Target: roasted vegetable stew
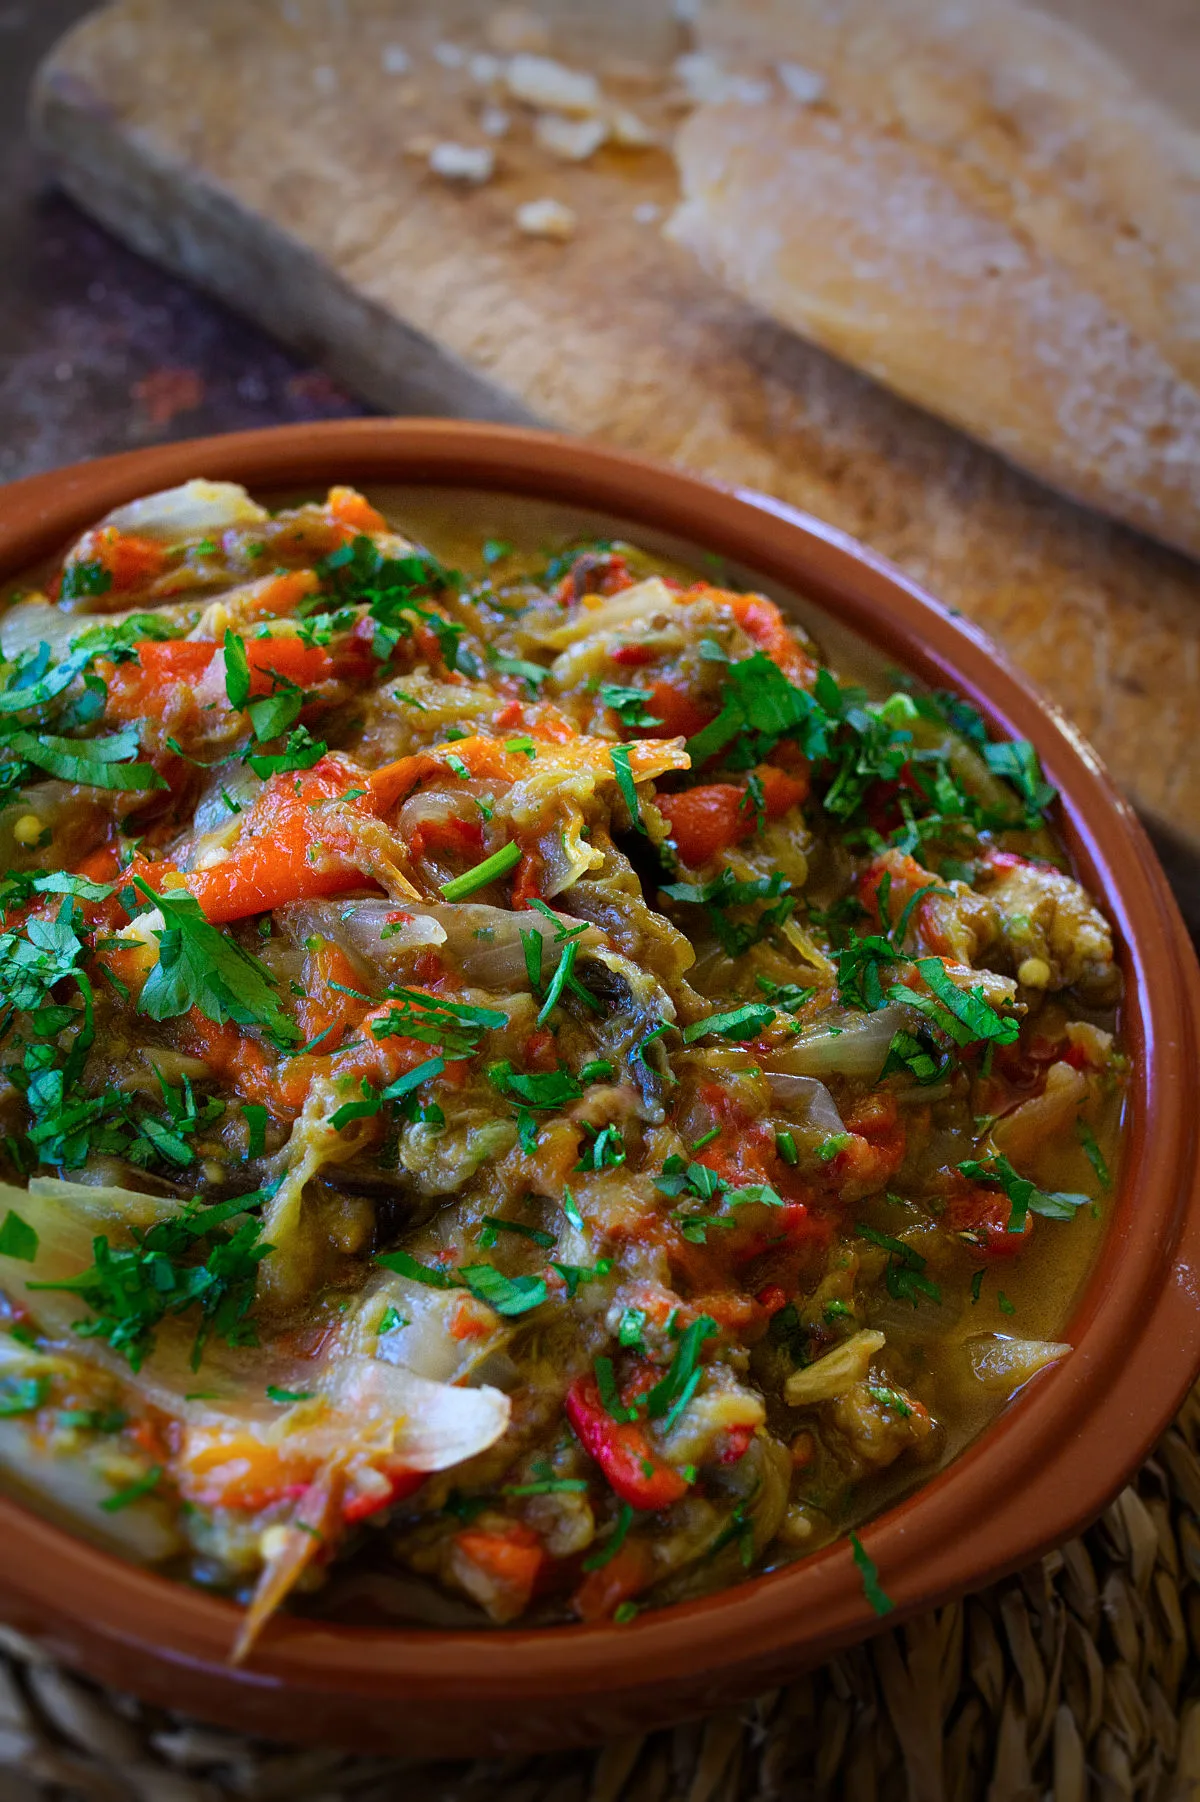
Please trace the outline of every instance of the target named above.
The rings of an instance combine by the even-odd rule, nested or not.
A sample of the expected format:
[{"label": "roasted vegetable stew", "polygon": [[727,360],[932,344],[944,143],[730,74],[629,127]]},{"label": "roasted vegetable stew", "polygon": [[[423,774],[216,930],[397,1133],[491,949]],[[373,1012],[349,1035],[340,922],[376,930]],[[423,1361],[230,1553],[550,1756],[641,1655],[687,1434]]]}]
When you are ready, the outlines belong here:
[{"label": "roasted vegetable stew", "polygon": [[[460,1625],[614,1620],[727,1585],[827,1545],[944,1465],[1040,1370],[1072,1355],[1062,1333],[1104,1227],[1116,1171],[1125,1069],[1111,931],[1055,836],[1056,800],[1030,744],[996,741],[970,704],[869,662],[849,680],[776,602],[727,574],[486,496],[368,498],[350,487],[268,510],[234,485],[198,480],[120,508],[11,596],[1,615],[0,1250],[0,1461],[8,1488],[101,1543],[244,1602],[239,1657],[281,1603],[341,1619]],[[871,1599],[886,1607],[886,1582],[855,1540]]]}]

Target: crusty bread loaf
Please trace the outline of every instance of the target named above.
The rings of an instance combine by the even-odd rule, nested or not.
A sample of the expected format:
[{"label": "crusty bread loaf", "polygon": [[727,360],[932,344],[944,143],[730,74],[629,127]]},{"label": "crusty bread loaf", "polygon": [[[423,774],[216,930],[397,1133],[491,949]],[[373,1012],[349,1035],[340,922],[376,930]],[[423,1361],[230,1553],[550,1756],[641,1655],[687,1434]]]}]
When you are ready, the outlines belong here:
[{"label": "crusty bread loaf", "polygon": [[781,321],[983,440],[1047,482],[1194,554],[1200,554],[1200,138],[1151,98],[1089,38],[1013,0],[739,0],[703,15],[701,33],[712,52],[747,69],[799,63],[814,79],[789,84],[815,97],[798,101],[779,80],[698,109],[682,127],[677,149],[685,198],[669,229],[730,285]]}]

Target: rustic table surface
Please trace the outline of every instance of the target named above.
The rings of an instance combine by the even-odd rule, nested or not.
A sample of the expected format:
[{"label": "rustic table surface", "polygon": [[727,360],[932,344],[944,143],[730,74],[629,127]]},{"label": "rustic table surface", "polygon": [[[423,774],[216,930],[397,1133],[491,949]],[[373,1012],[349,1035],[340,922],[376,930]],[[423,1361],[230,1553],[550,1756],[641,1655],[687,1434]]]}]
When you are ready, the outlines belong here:
[{"label": "rustic table surface", "polygon": [[34,67],[58,37],[93,8],[96,0],[0,0],[0,430],[0,480],[6,481],[67,462],[170,439],[300,420],[357,414],[368,410],[237,316],[121,246],[57,193],[30,146],[25,126],[27,93]]},{"label": "rustic table surface", "polygon": [[[24,119],[36,64],[72,25],[97,9],[97,0],[0,0],[0,481],[84,458],[170,439],[277,423],[364,413],[369,407],[226,307],[126,248],[63,197],[30,142]],[[1036,605],[1038,559],[1027,584],[1013,574],[1009,602],[985,568],[978,596],[956,590],[957,562],[928,570],[902,534],[888,533],[885,499],[875,523],[869,497],[789,491],[783,467],[763,470],[765,485],[861,534],[973,614],[1045,683],[1049,666],[1060,671],[1055,696],[1095,738],[1129,792],[1152,811],[1155,834],[1191,926],[1200,926],[1200,768],[1190,722],[1182,745],[1177,741],[1196,644],[1196,570],[1137,540],[1088,523],[1001,468],[996,473],[966,444],[942,455],[950,503],[958,463],[977,471],[982,524],[991,519],[1000,553],[1012,536],[1049,531],[1055,607]],[[866,459],[862,481],[886,488],[893,479],[921,490],[924,465],[916,452],[896,465],[884,449],[882,465]],[[1112,627],[1120,654],[1111,677],[1085,672],[1079,627],[1092,619],[1088,657]],[[911,439],[933,442],[932,459],[946,433],[932,422],[905,415]],[[1059,617],[1076,653],[1058,655],[1048,623]],[[864,390],[866,413],[893,406]],[[831,366],[828,380],[862,386]],[[974,540],[965,568],[981,560],[982,546]],[[653,443],[650,452],[670,456],[678,447]],[[377,382],[367,385],[378,401],[390,398]],[[391,405],[410,411],[414,401],[391,396]],[[758,465],[733,472],[753,480]],[[911,495],[917,525],[925,517]],[[730,474],[718,457],[715,474]]]}]

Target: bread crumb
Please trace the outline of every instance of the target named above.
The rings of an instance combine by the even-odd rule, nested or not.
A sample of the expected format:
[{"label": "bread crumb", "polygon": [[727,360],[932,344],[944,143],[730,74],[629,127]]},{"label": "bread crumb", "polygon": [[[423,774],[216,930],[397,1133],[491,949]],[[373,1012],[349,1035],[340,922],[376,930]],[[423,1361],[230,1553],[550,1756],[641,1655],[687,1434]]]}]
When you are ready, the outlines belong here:
[{"label": "bread crumb", "polygon": [[653,147],[658,141],[656,133],[636,114],[625,108],[617,108],[610,116],[611,137],[614,143],[622,148],[636,149]]},{"label": "bread crumb", "polygon": [[495,167],[495,154],[489,146],[473,147],[445,141],[434,144],[428,157],[430,171],[446,180],[479,186],[491,178]]},{"label": "bread crumb", "polygon": [[467,59],[466,51],[460,46],[450,41],[441,41],[434,46],[432,54],[435,60],[443,67],[449,69],[457,69],[463,67]]},{"label": "bread crumb", "polygon": [[506,74],[507,86],[513,97],[538,110],[576,115],[591,115],[601,112],[602,98],[599,84],[594,75],[572,69],[548,57],[520,53],[510,60]]},{"label": "bread crumb", "polygon": [[501,138],[507,135],[512,124],[511,114],[504,108],[488,104],[481,112],[479,122],[481,130],[489,137]]},{"label": "bread crumb", "polygon": [[527,235],[561,241],[565,241],[573,236],[577,222],[577,216],[572,208],[552,198],[547,197],[525,203],[516,210],[515,219],[518,229]]},{"label": "bread crumb", "polygon": [[486,27],[487,41],[498,54],[511,56],[523,52],[539,54],[549,51],[551,39],[546,21],[528,9],[518,6],[501,7],[488,19]]},{"label": "bread crumb", "polygon": [[428,161],[438,144],[438,140],[432,133],[424,132],[407,139],[403,148],[406,155]]},{"label": "bread crumb", "polygon": [[733,74],[725,70],[712,56],[702,52],[689,52],[678,57],[673,65],[673,72],[692,103],[699,104],[736,100],[749,105],[765,105],[772,97],[772,86],[767,80]]},{"label": "bread crumb", "polygon": [[609,137],[609,127],[603,119],[592,117],[570,118],[558,113],[539,114],[535,122],[535,139],[540,147],[561,160],[576,162],[586,161]]},{"label": "bread crumb", "polygon": [[490,53],[473,54],[468,61],[467,68],[470,79],[478,85],[485,86],[497,80],[503,72],[504,65],[500,58]]},{"label": "bread crumb", "polygon": [[780,62],[776,71],[783,86],[790,96],[802,104],[809,105],[816,103],[825,94],[826,82],[822,75],[795,62]]},{"label": "bread crumb", "polygon": [[397,43],[384,45],[381,55],[381,67],[386,74],[400,75],[407,73],[411,67],[411,59],[405,47]]},{"label": "bread crumb", "polygon": [[646,225],[655,223],[662,217],[662,208],[655,202],[643,202],[634,207],[632,217],[636,223]]}]

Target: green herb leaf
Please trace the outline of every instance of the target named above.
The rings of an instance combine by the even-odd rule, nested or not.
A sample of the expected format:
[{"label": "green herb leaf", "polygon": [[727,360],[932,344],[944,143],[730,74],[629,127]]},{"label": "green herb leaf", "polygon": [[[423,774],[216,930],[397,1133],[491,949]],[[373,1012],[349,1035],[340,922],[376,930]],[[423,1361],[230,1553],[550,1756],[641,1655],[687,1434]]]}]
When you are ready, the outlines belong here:
[{"label": "green herb leaf", "polygon": [[972,1180],[994,1185],[1001,1189],[1011,1204],[1007,1230],[1010,1234],[1023,1232],[1029,1212],[1058,1220],[1071,1220],[1079,1208],[1088,1204],[1090,1198],[1083,1193],[1045,1192],[1031,1181],[1021,1177],[1007,1158],[997,1154],[985,1160],[966,1160],[956,1165],[959,1172]]},{"label": "green herb leaf", "polygon": [[1111,1176],[1108,1165],[1094,1134],[1086,1122],[1081,1119],[1077,1121],[1077,1134],[1084,1152],[1102,1187],[1108,1189],[1111,1185]]},{"label": "green herb leaf", "polygon": [[522,1275],[510,1278],[488,1263],[460,1267],[459,1274],[464,1284],[478,1297],[503,1316],[512,1317],[519,1316],[541,1305],[547,1299],[547,1287],[544,1279],[536,1276]]},{"label": "green herb leaf", "polygon": [[624,745],[610,746],[610,757],[618,788],[630,817],[631,824],[635,830],[645,833],[636,787],[631,769],[629,746]]},{"label": "green herb leaf", "polygon": [[720,1036],[738,1042],[747,1041],[757,1037],[773,1023],[776,1017],[774,1009],[763,1004],[748,1003],[692,1023],[683,1029],[683,1042],[690,1044],[703,1037]]},{"label": "green herb leaf", "polygon": [[634,686],[627,686],[611,683],[601,683],[599,691],[601,702],[616,713],[623,724],[631,728],[652,728],[664,724],[663,720],[649,711],[648,706],[651,696],[648,690]]},{"label": "green herb leaf", "polygon": [[521,859],[521,848],[515,843],[509,842],[475,867],[441,886],[440,891],[447,901],[456,902],[466,898],[514,869]]},{"label": "green herb leaf", "polygon": [[894,1605],[881,1584],[877,1567],[864,1548],[857,1534],[852,1531],[849,1535],[854,1561],[861,1573],[863,1593],[877,1616],[885,1616],[894,1610]]},{"label": "green herb leaf", "polygon": [[299,1034],[277,1000],[275,980],[257,959],[206,919],[198,901],[184,890],[156,893],[141,877],[134,877],[135,888],[164,915],[164,928],[155,932],[159,945],[159,961],[152,970],[140,997],[139,1010],[158,1021],[186,1014],[194,1006],[219,1025],[229,1019],[242,1026],[263,1026],[279,1046],[294,1044]]},{"label": "green herb leaf", "polygon": [[36,1259],[39,1247],[38,1233],[19,1215],[10,1208],[0,1228],[0,1255],[26,1262],[32,1262]]},{"label": "green herb leaf", "polygon": [[144,792],[166,789],[169,785],[150,763],[126,761],[136,753],[139,743],[136,728],[128,727],[117,733],[95,739],[73,739],[46,734],[36,735],[23,730],[11,734],[5,741],[6,748],[29,763],[51,775],[72,783],[127,792]]},{"label": "green herb leaf", "polygon": [[161,1465],[155,1465],[146,1471],[141,1477],[102,1500],[99,1505],[102,1510],[109,1513],[116,1513],[156,1490],[164,1473]]},{"label": "green herb leaf", "polygon": [[289,1406],[313,1399],[313,1392],[307,1391],[292,1391],[269,1383],[264,1391],[268,1399],[277,1404]]},{"label": "green herb leaf", "polygon": [[394,1273],[432,1288],[445,1290],[462,1286],[456,1273],[424,1264],[403,1250],[376,1255],[375,1262]]}]

